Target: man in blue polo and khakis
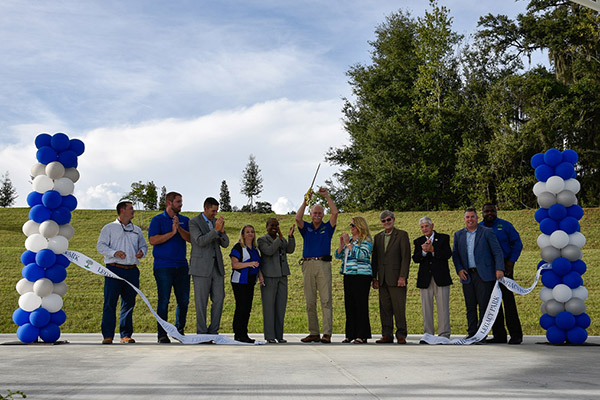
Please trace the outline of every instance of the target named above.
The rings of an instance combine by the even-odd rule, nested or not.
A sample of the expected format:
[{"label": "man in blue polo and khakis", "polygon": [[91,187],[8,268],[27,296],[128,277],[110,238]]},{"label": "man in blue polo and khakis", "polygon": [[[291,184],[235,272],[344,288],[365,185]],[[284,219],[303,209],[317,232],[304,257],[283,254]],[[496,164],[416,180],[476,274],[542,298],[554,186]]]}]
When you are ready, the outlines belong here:
[{"label": "man in blue polo and khakis", "polygon": [[[153,270],[157,288],[158,301],[157,306],[157,314],[166,322],[168,318],[168,306],[170,301],[171,289],[173,289],[177,303],[175,325],[179,333],[184,334],[187,316],[190,294],[190,281],[186,247],[187,242],[190,242],[189,223],[189,218],[179,214],[182,208],[182,194],[175,192],[168,192],[165,197],[166,205],[164,212],[152,218],[148,232],[149,241],[153,248],[154,265]],[[158,343],[171,343],[166,331],[157,323]]]},{"label": "man in blue polo and khakis", "polygon": [[[334,233],[338,215],[337,207],[326,188],[320,188],[318,193],[326,199],[331,213],[329,221],[323,223],[324,209],[321,205],[314,205],[310,212],[311,222],[305,222],[303,219],[306,207],[313,194],[312,189],[308,192],[296,215],[296,223],[304,241],[303,250],[302,269],[308,321],[309,335],[300,340],[305,343],[314,342],[331,343],[332,327],[332,299],[331,240]],[[323,325],[323,335],[321,338],[317,309],[317,293],[321,302]]]}]

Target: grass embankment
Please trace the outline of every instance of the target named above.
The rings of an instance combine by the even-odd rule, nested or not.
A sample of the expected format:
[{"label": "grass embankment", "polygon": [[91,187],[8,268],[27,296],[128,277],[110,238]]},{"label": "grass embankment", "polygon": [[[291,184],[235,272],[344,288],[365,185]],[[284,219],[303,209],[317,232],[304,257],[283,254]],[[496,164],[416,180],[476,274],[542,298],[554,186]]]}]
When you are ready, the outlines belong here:
[{"label": "grass embankment", "polygon": [[[18,304],[19,295],[14,286],[21,278],[20,254],[24,251],[25,237],[20,228],[28,219],[28,208],[11,209],[0,209],[0,304],[0,333],[16,332],[16,327],[11,317]],[[64,299],[64,309],[67,314],[67,321],[62,327],[62,332],[99,332],[102,312],[103,292],[103,278],[92,274],[72,264],[68,269],[67,283],[70,289]],[[599,295],[600,271],[600,209],[586,209],[581,224],[582,233],[587,237],[587,243],[583,250],[584,260],[589,267],[583,278],[590,295],[585,305],[593,323],[588,330],[589,335],[599,335],[600,301]],[[539,256],[536,239],[540,232],[531,210],[516,211],[500,211],[500,217],[511,221],[520,233],[524,244],[524,250],[516,266],[515,279],[526,288],[532,283]],[[103,257],[96,252],[96,241],[103,225],[115,219],[116,213],[111,210],[75,210],[72,222],[76,236],[70,241],[69,248],[83,253],[102,263]],[[292,333],[307,332],[307,325],[301,271],[298,263],[302,250],[302,237],[296,232],[297,250],[289,257],[292,274],[289,281],[289,297],[284,331]],[[418,219],[426,214],[433,219],[437,231],[450,234],[463,227],[462,211],[444,211],[440,212],[406,212],[397,214],[397,226],[409,233],[411,241],[421,235],[418,226]],[[230,248],[223,252],[228,279],[230,270],[229,251],[237,241],[239,231],[244,224],[253,224],[259,236],[265,234],[265,220],[271,216],[240,213],[222,213],[226,220],[226,228],[231,241]],[[541,284],[528,296],[516,296],[520,316],[525,334],[544,334],[544,330],[539,326],[540,306],[539,292]],[[422,332],[421,310],[419,292],[415,285],[418,266],[413,263],[410,271],[407,310],[408,332],[417,335]],[[451,264],[453,280],[450,309],[452,333],[466,334],[466,321],[463,295],[458,279]],[[344,333],[344,312],[342,276],[338,274],[340,262],[333,260],[333,285],[334,333]],[[156,305],[156,286],[152,271],[152,252],[141,263],[141,288],[152,304]],[[134,312],[135,332],[156,332],[156,322],[143,303],[139,300]],[[234,309],[234,300],[230,284],[226,283],[226,296],[221,327],[221,332],[231,332]],[[257,287],[249,327],[249,332],[262,332],[262,315],[259,289]],[[373,336],[378,338],[380,331],[377,291],[371,290],[370,313]],[[340,233],[346,231],[353,214],[341,214],[333,243],[335,247]],[[359,213],[367,219],[373,234],[381,230],[377,212]],[[195,332],[195,311],[192,291],[186,331]],[[294,222],[294,215],[278,216],[284,233]],[[172,322],[174,318],[175,299],[172,295],[169,315]],[[145,212],[143,218],[145,227],[155,213]],[[134,222],[140,224],[142,212],[137,212]],[[184,212],[187,217],[194,217],[196,212]]]}]

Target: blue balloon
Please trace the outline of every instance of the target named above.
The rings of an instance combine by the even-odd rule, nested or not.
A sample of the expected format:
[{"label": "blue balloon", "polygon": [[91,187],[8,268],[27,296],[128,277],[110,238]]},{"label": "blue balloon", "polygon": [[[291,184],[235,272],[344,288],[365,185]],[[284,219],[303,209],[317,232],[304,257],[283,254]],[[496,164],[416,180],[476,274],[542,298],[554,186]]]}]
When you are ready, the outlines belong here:
[{"label": "blue balloon", "polygon": [[60,152],[58,155],[58,161],[66,168],[76,168],[78,164],[77,161],[77,156],[74,151],[68,150],[67,150]]},{"label": "blue balloon", "polygon": [[579,345],[579,344],[583,344],[587,339],[588,335],[586,330],[580,327],[574,327],[567,332],[567,338],[569,343]]},{"label": "blue balloon", "polygon": [[51,322],[57,325],[57,326],[61,326],[65,322],[67,317],[65,311],[61,309],[55,313],[51,313]]},{"label": "blue balloon", "polygon": [[60,152],[64,151],[68,149],[70,144],[70,141],[67,135],[63,133],[57,133],[52,136],[51,141],[51,146],[56,152]]},{"label": "blue balloon", "polygon": [[547,330],[546,335],[546,337],[549,342],[553,344],[560,344],[565,342],[566,338],[566,331],[562,330],[556,326],[552,326]]},{"label": "blue balloon", "polygon": [[555,317],[548,315],[550,314],[545,313],[540,317],[539,322],[541,327],[546,330],[555,325]]},{"label": "blue balloon", "polygon": [[59,265],[56,265],[51,268],[45,270],[45,277],[50,280],[54,283],[59,283],[65,280],[67,276],[67,272],[65,268]]},{"label": "blue balloon", "polygon": [[26,265],[31,263],[35,263],[35,261],[36,253],[29,250],[26,250],[26,251],[22,253],[21,258],[20,258],[23,265]]},{"label": "blue balloon", "polygon": [[574,289],[582,285],[583,285],[583,280],[581,276],[581,275],[574,271],[572,271],[563,276],[562,279],[562,283],[563,283],[568,286],[572,289]]},{"label": "blue balloon", "polygon": [[562,157],[563,159],[562,153],[558,150],[554,148],[550,148],[552,149],[547,150],[544,155],[544,161],[548,166],[553,167],[557,166],[558,164],[562,162]]},{"label": "blue balloon", "polygon": [[56,257],[57,257],[56,262],[56,264],[65,268],[69,266],[70,264],[70,262],[68,258],[63,254],[57,254]]},{"label": "blue balloon", "polygon": [[571,234],[580,231],[580,225],[577,219],[573,217],[567,216],[562,220],[560,221],[559,226],[560,230],[562,230],[568,234]]},{"label": "blue balloon", "polygon": [[574,327],[576,323],[575,317],[570,312],[566,311],[561,311],[563,312],[558,313],[555,318],[555,325],[559,328],[563,330],[568,330]]},{"label": "blue balloon", "polygon": [[53,190],[49,190],[42,195],[42,204],[49,209],[54,209],[58,207],[62,204],[62,198],[61,194],[57,191]]},{"label": "blue balloon", "polygon": [[576,179],[577,177],[577,173],[574,169],[572,176],[571,177],[572,179]]},{"label": "blue balloon", "polygon": [[582,313],[575,317],[576,323],[577,326],[586,329],[591,325],[591,320],[590,316],[586,313]]},{"label": "blue balloon", "polygon": [[534,169],[543,164],[544,164],[544,153],[538,153],[533,156],[532,156],[530,164]]},{"label": "blue balloon", "polygon": [[554,220],[558,222],[560,221],[567,216],[567,211],[566,207],[558,203],[553,205],[548,209],[548,216]]},{"label": "blue balloon", "polygon": [[35,259],[35,263],[39,266],[45,269],[52,267],[56,262],[56,256],[54,252],[52,250],[48,249],[42,249],[36,254]]},{"label": "blue balloon", "polygon": [[31,343],[37,340],[40,332],[39,328],[36,327],[29,323],[20,326],[17,330],[17,336],[20,341],[24,343]]},{"label": "blue balloon", "polygon": [[552,269],[556,274],[560,276],[564,276],[565,275],[571,271],[571,262],[566,258],[563,257],[559,257],[552,261]]},{"label": "blue balloon", "polygon": [[542,182],[546,182],[550,177],[554,175],[554,169],[546,164],[542,164],[535,169],[535,176],[538,181]]},{"label": "blue balloon", "polygon": [[40,149],[41,147],[50,146],[51,142],[51,135],[50,135],[46,133],[42,133],[38,135],[37,135],[35,139],[35,145],[37,149]]},{"label": "blue balloon", "polygon": [[12,318],[13,322],[19,326],[29,323],[29,317],[31,313],[20,308],[17,308],[13,313]]},{"label": "blue balloon", "polygon": [[[555,174],[559,176],[563,179],[566,180],[571,178],[573,174],[574,170],[574,169],[573,165],[567,162],[563,162],[561,163],[555,167]],[[59,157],[60,159],[60,154]]]},{"label": "blue balloon", "polygon": [[29,320],[30,320],[30,323],[36,327],[41,328],[45,327],[49,323],[51,319],[51,315],[49,311],[44,308],[39,308],[31,312]]},{"label": "blue balloon", "polygon": [[49,219],[50,219],[52,211],[40,203],[30,209],[29,215],[29,219],[30,219],[38,223],[41,223]]},{"label": "blue balloon", "polygon": [[58,156],[56,152],[53,148],[48,146],[44,146],[39,149],[36,153],[36,157],[39,163],[46,165],[52,162],[57,161],[58,157]]},{"label": "blue balloon", "polygon": [[63,196],[62,199],[62,206],[67,208],[71,212],[75,210],[77,206],[78,203],[76,197],[70,194],[71,195]]},{"label": "blue balloon", "polygon": [[[536,270],[538,269],[545,264],[546,264],[546,261],[542,260],[540,261],[539,261],[537,265]],[[542,274],[546,271],[548,270],[542,270]]]},{"label": "blue balloon", "polygon": [[39,335],[42,340],[47,343],[52,343],[56,342],[59,338],[61,334],[60,327],[55,324],[50,322],[49,324],[44,327],[40,329],[40,333]]},{"label": "blue balloon", "polygon": [[567,208],[567,212],[568,216],[574,217],[575,219],[579,220],[583,217],[584,213],[584,211],[582,207],[578,205],[573,205]]},{"label": "blue balloon", "polygon": [[554,231],[558,230],[559,226],[557,222],[550,218],[546,218],[540,222],[540,229],[543,233],[547,235],[551,235]]},{"label": "blue balloon", "polygon": [[570,163],[572,165],[576,164],[578,160],[578,153],[571,149],[567,149],[562,152],[562,161]]},{"label": "blue balloon", "polygon": [[539,223],[546,218],[550,217],[549,216],[549,210],[544,208],[540,208],[535,212],[534,216],[535,220]]},{"label": "blue balloon", "polygon": [[581,275],[585,274],[587,267],[586,263],[583,260],[579,259],[580,260],[573,261],[571,264],[571,270]]},{"label": "blue balloon", "polygon": [[42,204],[42,198],[43,194],[35,191],[32,191],[27,197],[27,204],[31,207],[33,207],[37,205]]},{"label": "blue balloon", "polygon": [[551,289],[562,282],[562,280],[560,276],[551,270],[547,270],[542,274],[541,279],[544,286]]},{"label": "blue balloon", "polygon": [[29,281],[31,282],[35,282],[39,279],[44,278],[45,274],[45,273],[44,269],[39,266],[35,263],[30,263],[23,268],[21,272],[23,277]]},{"label": "blue balloon", "polygon": [[81,140],[77,139],[71,139],[70,141],[69,150],[71,150],[78,156],[82,155],[83,154],[85,150],[85,146],[83,142]]},{"label": "blue balloon", "polygon": [[71,213],[68,208],[61,206],[51,212],[51,219],[55,221],[57,224],[62,225],[69,223],[71,219]]}]

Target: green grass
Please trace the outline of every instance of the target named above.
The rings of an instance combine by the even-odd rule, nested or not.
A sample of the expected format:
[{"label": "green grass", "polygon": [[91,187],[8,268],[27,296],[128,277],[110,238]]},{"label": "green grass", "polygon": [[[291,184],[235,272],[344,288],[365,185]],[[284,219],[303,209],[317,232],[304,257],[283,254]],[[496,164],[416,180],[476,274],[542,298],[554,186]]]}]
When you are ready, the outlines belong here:
[{"label": "green grass", "polygon": [[[20,228],[28,219],[28,209],[24,208],[0,209],[0,294],[0,332],[6,333],[15,332],[17,328],[11,317],[18,304],[19,295],[14,286],[21,278],[20,254],[24,251],[25,237]],[[67,321],[62,327],[62,332],[99,332],[102,312],[103,292],[103,278],[92,274],[72,264],[68,269],[67,283],[70,289],[64,298],[64,309],[67,314]],[[582,232],[587,238],[583,260],[589,265],[583,281],[588,290],[587,311],[593,321],[587,332],[591,335],[600,335],[597,321],[600,317],[600,273],[597,267],[600,263],[600,209],[586,209],[581,224]],[[516,266],[515,275],[517,282],[526,288],[531,285],[539,258],[539,250],[536,243],[539,228],[533,217],[534,210],[500,211],[500,217],[511,221],[520,233],[524,244],[524,250]],[[83,253],[102,263],[103,259],[96,251],[96,243],[101,227],[117,216],[113,210],[75,210],[72,221],[76,236],[70,241],[69,248]],[[289,279],[289,297],[284,331],[292,333],[307,332],[307,325],[301,271],[298,262],[302,249],[302,237],[296,232],[296,252],[289,257],[292,275]],[[412,240],[419,236],[418,219],[426,214],[433,219],[437,231],[450,234],[463,227],[462,211],[445,211],[441,212],[398,212],[396,226],[407,231]],[[265,234],[265,222],[270,215],[262,215],[239,213],[222,213],[226,220],[226,228],[231,241],[230,248],[223,252],[226,265],[227,277],[230,270],[229,251],[236,242],[242,225],[253,224],[259,236]],[[540,306],[539,292],[541,284],[528,296],[516,296],[521,320],[525,334],[531,335],[544,334],[544,330],[539,326]],[[415,285],[418,265],[411,264],[407,305],[408,332],[412,334],[422,334],[422,324],[419,292]],[[452,333],[466,334],[466,319],[462,291],[451,264],[452,279],[450,308]],[[338,274],[340,262],[333,260],[333,283],[334,333],[344,333],[344,314],[342,276]],[[156,287],[152,271],[152,252],[141,264],[141,288],[152,304],[156,304]],[[139,298],[134,313],[135,332],[156,332],[156,322]],[[221,326],[221,332],[231,332],[234,304],[231,286],[226,282],[226,295]],[[260,295],[257,287],[249,327],[249,332],[262,332],[262,317]],[[370,312],[373,337],[379,336],[380,331],[377,292],[372,290],[370,300]],[[333,243],[334,247],[340,233],[347,230],[352,214],[341,214]],[[377,211],[359,214],[367,219],[373,234],[380,230]],[[187,322],[187,332],[195,332],[195,310],[192,296]],[[294,222],[294,215],[278,216],[284,233]],[[171,322],[174,317],[175,299],[172,295],[169,314]],[[145,212],[145,226],[155,213]],[[185,212],[188,217],[196,216],[196,212]],[[141,212],[137,212],[136,220],[140,220]]]}]

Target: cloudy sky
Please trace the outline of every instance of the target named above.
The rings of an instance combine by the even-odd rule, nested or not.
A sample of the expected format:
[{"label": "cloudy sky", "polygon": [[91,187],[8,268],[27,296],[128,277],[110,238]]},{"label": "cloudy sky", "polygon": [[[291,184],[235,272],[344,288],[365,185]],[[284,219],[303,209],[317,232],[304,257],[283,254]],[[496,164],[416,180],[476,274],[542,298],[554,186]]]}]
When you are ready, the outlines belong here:
[{"label": "cloudy sky", "polygon": [[[296,0],[233,0],[229,1],[175,0],[82,1],[78,0],[34,1],[2,0],[0,10],[0,174],[8,171],[19,196],[16,206],[26,206],[26,196],[30,192],[29,171],[35,160],[34,138],[41,132],[61,132],[84,141],[87,150],[79,160],[80,181],[75,186],[80,208],[112,208],[134,181],[151,181],[184,194],[184,210],[200,210],[205,196],[218,197],[221,180],[227,180],[233,204],[242,207],[248,200],[239,193],[242,171],[253,153],[262,172],[264,190],[259,200],[270,202],[280,214],[297,208],[328,148],[344,146],[348,138],[341,126],[342,98],[351,96],[345,73],[352,64],[370,62],[369,41],[374,39],[374,28],[397,9],[409,10],[413,16],[422,16],[429,3],[424,0]],[[489,13],[513,16],[525,10],[527,2],[507,0],[439,0],[450,9],[456,31],[465,35],[473,32],[480,16]],[[323,163],[316,183],[323,183],[337,168]]]}]

